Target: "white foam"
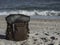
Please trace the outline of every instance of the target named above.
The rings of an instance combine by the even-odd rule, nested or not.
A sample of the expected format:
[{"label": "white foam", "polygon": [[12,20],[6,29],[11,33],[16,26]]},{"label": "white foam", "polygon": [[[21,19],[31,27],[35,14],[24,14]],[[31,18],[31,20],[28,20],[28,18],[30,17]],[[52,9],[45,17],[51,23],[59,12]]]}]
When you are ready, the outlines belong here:
[{"label": "white foam", "polygon": [[0,12],[0,15],[4,15],[15,14],[24,14],[29,16],[36,15],[41,15],[44,16],[42,15],[47,16],[49,15],[50,16],[56,16],[60,15],[60,11],[58,11],[50,10],[52,11],[48,10],[43,11],[39,10],[34,10],[30,11],[26,10],[18,10],[14,11],[6,11]]}]

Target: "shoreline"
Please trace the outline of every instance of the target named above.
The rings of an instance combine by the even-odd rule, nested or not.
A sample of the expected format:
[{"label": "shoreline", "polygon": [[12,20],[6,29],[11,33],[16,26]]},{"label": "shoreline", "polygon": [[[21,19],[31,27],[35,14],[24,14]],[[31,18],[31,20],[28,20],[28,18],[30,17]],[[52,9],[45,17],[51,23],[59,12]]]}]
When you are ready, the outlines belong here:
[{"label": "shoreline", "polygon": [[[38,17],[34,16],[30,16],[30,20],[36,20],[47,21],[59,21],[60,20],[60,16],[36,16]],[[7,15],[0,15],[0,19],[1,17],[3,19],[4,17],[4,20]]]},{"label": "shoreline", "polygon": [[[60,16],[41,16],[37,15],[39,16],[33,15],[35,16],[30,16],[30,20],[60,20]],[[0,15],[0,19],[2,17],[4,18],[9,15]]]},{"label": "shoreline", "polygon": [[37,15],[39,16],[30,16],[32,20],[38,19],[39,20],[60,20],[60,16],[41,16]]}]

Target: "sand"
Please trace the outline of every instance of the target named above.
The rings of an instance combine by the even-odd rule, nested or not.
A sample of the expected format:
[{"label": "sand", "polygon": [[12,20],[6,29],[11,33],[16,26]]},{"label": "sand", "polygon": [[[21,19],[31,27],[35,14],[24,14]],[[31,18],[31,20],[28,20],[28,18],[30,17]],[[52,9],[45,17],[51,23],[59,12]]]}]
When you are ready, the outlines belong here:
[{"label": "sand", "polygon": [[[60,20],[50,20],[46,19],[48,20],[42,19],[31,19],[29,23],[29,27],[30,31],[29,38],[27,40],[21,41],[15,42],[17,41],[13,41],[2,39],[0,39],[0,45],[60,45]],[[0,34],[5,35],[5,33],[7,25],[5,19],[6,16],[0,16]]]}]

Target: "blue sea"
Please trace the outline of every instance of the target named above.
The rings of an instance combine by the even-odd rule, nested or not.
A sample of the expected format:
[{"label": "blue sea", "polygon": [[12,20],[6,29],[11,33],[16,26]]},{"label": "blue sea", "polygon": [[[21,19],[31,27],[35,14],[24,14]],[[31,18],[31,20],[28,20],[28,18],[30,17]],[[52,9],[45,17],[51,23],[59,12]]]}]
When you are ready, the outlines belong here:
[{"label": "blue sea", "polygon": [[60,16],[60,0],[0,0],[0,15],[4,15],[15,14],[24,14],[30,16],[38,15],[43,16]]}]

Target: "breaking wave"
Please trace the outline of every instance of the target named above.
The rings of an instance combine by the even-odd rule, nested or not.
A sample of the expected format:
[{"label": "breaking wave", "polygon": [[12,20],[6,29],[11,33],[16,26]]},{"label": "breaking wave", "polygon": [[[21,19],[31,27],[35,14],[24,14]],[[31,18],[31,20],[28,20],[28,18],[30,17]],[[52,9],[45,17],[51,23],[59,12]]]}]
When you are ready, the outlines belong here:
[{"label": "breaking wave", "polygon": [[17,10],[13,11],[2,11],[1,10],[0,15],[4,15],[15,14],[24,14],[30,16],[36,15],[45,16],[60,16],[60,11],[48,10],[43,10],[45,11],[41,10]]}]

